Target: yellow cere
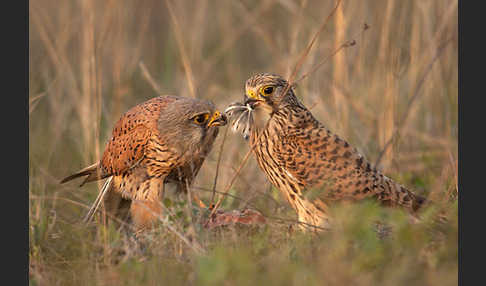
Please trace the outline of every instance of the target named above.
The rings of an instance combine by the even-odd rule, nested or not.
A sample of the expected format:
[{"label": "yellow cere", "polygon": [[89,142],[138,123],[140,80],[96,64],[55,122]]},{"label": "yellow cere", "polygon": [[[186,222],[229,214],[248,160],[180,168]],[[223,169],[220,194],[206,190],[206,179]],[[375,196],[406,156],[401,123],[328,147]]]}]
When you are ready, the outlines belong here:
[{"label": "yellow cere", "polygon": [[[219,111],[215,111],[210,120],[208,123],[208,125],[211,125],[213,121],[217,120],[220,116],[221,115]],[[207,115],[209,116],[208,113]]]},{"label": "yellow cere", "polygon": [[257,99],[257,98],[256,94],[254,90],[249,89],[248,91],[247,89],[247,96],[251,98]]},{"label": "yellow cere", "polygon": [[211,123],[212,122],[217,119],[220,115],[220,112],[219,111],[215,111],[211,119]]}]

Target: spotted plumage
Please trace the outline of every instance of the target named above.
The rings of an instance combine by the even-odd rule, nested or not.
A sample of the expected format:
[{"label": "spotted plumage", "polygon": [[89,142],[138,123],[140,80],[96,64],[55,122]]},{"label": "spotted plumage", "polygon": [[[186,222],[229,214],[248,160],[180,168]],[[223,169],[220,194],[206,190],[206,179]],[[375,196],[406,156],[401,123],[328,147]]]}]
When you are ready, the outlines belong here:
[{"label": "spotted plumage", "polygon": [[160,202],[164,188],[164,183],[173,182],[177,184],[179,190],[185,192],[198,172],[206,156],[210,151],[218,132],[218,127],[226,123],[225,116],[216,111],[214,105],[208,101],[197,99],[174,96],[160,96],[142,103],[132,108],[122,115],[113,128],[112,136],[106,145],[104,152],[100,161],[62,180],[61,184],[78,177],[87,176],[81,185],[89,182],[109,177],[85,219],[90,220],[103,200],[107,212],[116,217],[129,215],[136,229],[141,230],[150,227],[161,210]]},{"label": "spotted plumage", "polygon": [[265,73],[253,76],[245,82],[245,104],[234,104],[227,109],[229,117],[235,118],[237,106],[241,106],[239,113],[244,112],[249,119],[245,121],[252,126],[244,126],[239,129],[250,130],[250,142],[259,165],[273,185],[280,191],[297,213],[299,220],[309,226],[329,227],[330,219],[327,206],[330,202],[347,200],[352,201],[373,198],[388,206],[400,206],[412,212],[417,211],[425,200],[384,175],[373,167],[358,151],[337,135],[333,133],[317,120],[312,114],[296,97],[293,88],[287,86],[287,81],[277,75]]}]

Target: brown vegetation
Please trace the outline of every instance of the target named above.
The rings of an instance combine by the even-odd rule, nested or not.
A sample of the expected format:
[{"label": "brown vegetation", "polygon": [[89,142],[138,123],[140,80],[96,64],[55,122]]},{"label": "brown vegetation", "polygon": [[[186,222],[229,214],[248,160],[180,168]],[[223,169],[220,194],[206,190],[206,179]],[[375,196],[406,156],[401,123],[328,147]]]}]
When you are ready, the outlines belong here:
[{"label": "brown vegetation", "polygon": [[[297,79],[311,71],[297,86],[298,94],[321,122],[348,141],[389,176],[450,210],[447,224],[434,223],[434,207],[425,213],[422,223],[412,224],[400,211],[384,210],[371,203],[337,206],[333,209],[339,225],[334,231],[315,237],[294,231],[295,214],[268,182],[252,156],[246,157],[248,145],[241,137],[222,130],[192,189],[206,205],[216,202],[226,190],[229,194],[219,202],[224,210],[251,208],[259,211],[268,223],[258,228],[226,228],[211,232],[200,226],[209,212],[169,193],[165,202],[167,216],[162,219],[160,229],[149,235],[144,246],[134,244],[131,237],[114,229],[79,223],[95,198],[102,183],[91,183],[79,189],[76,184],[59,185],[59,179],[97,160],[115,122],[123,112],[138,103],[160,94],[194,96],[212,100],[220,110],[243,97],[243,83],[252,73],[269,72],[290,76],[309,43],[335,5],[335,1],[290,1],[286,0],[242,1],[150,1],[63,1],[40,0],[29,2],[29,64],[29,236],[30,280],[33,285],[96,284],[121,285],[197,284],[210,285],[276,284],[291,285],[402,285],[457,285],[457,234],[458,54],[457,1],[343,1],[319,35],[296,74]],[[392,226],[391,235],[377,236],[376,220]],[[351,40],[356,44],[329,57],[341,45]],[[360,34],[365,22],[370,28]],[[324,60],[317,70],[312,69]]]}]

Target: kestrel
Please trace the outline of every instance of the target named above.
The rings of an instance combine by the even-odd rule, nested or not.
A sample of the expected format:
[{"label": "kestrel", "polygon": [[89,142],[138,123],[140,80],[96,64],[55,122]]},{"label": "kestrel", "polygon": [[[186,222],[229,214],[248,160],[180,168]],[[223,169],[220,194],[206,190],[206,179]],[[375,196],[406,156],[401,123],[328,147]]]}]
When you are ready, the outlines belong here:
[{"label": "kestrel", "polygon": [[402,207],[414,214],[426,200],[379,172],[354,148],[341,138],[333,133],[317,120],[307,108],[297,98],[292,87],[287,87],[287,81],[279,75],[264,73],[249,78],[245,85],[245,104],[237,103],[227,108],[225,112],[234,119],[234,127],[242,130],[245,136],[250,138],[250,142],[259,165],[270,181],[282,194],[297,213],[299,221],[304,223],[304,230],[306,226],[330,227],[330,219],[327,204],[340,200],[356,201],[372,197],[385,205]]},{"label": "kestrel", "polygon": [[108,178],[85,219],[90,220],[103,200],[107,213],[119,218],[128,214],[137,233],[151,227],[161,212],[161,198],[164,192],[164,183],[171,182],[176,183],[179,191],[185,192],[198,172],[207,155],[210,151],[218,132],[218,126],[226,125],[226,117],[216,110],[211,102],[199,99],[174,96],[160,96],[144,102],[132,108],[122,115],[114,127],[111,139],[107,142],[104,152],[100,161],[62,180],[61,184],[79,177],[87,176],[81,186],[88,182]]}]

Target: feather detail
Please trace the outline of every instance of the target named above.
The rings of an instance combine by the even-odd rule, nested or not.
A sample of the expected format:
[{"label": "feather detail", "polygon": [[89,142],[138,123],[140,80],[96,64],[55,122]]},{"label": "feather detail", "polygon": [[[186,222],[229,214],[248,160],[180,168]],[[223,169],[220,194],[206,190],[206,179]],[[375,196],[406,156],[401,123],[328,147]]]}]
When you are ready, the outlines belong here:
[{"label": "feather detail", "polygon": [[109,190],[111,188],[113,176],[110,176],[104,183],[101,190],[98,195],[95,201],[90,208],[90,209],[87,214],[83,220],[84,223],[89,223],[98,209],[105,195]]},{"label": "feather detail", "polygon": [[238,102],[230,105],[224,112],[227,117],[233,122],[231,124],[233,132],[241,132],[245,140],[249,138],[251,130],[251,127],[253,123],[253,108],[247,104],[245,105]]},{"label": "feather detail", "polygon": [[99,167],[99,162],[91,165],[85,168],[84,168],[76,173],[69,176],[61,180],[60,183],[61,184],[65,183],[79,177],[87,176],[83,182],[81,183],[80,187],[84,185],[85,183],[104,178],[101,173]]}]

